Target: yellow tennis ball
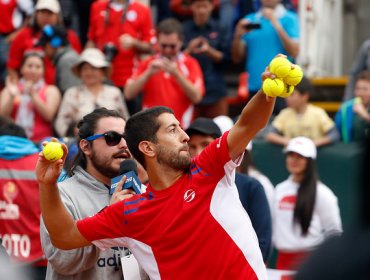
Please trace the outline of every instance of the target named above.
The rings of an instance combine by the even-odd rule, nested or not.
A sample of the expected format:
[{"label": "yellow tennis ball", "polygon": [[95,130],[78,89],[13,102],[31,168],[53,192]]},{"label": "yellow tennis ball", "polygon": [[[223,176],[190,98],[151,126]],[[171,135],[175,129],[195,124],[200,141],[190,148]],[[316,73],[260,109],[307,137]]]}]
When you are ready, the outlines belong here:
[{"label": "yellow tennis ball", "polygon": [[286,77],[289,73],[291,69],[291,63],[287,58],[281,57],[277,57],[273,59],[272,59],[269,66],[270,70],[270,72],[277,76],[278,78],[282,78]]},{"label": "yellow tennis ball", "polygon": [[303,77],[303,72],[301,68],[297,65],[294,65],[294,68],[291,69],[288,74],[284,79],[284,82],[289,85],[295,86],[298,84],[299,84]]},{"label": "yellow tennis ball", "polygon": [[57,142],[50,142],[46,144],[43,149],[43,154],[46,159],[50,161],[55,161],[61,158],[63,158],[62,157],[64,153],[61,144]]},{"label": "yellow tennis ball", "polygon": [[291,95],[295,88],[295,87],[291,85],[285,84],[284,86],[284,90],[282,94],[279,97],[285,98]]},{"label": "yellow tennis ball", "polygon": [[262,87],[263,91],[267,96],[274,97],[280,96],[284,91],[284,84],[282,80],[277,78],[274,79],[266,78],[263,83]]}]

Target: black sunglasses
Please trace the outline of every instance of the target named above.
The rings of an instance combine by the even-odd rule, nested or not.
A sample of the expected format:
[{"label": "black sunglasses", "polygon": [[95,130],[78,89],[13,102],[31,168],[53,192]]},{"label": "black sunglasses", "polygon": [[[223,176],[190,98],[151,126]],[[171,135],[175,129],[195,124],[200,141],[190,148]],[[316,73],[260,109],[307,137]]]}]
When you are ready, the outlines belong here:
[{"label": "black sunglasses", "polygon": [[176,47],[176,44],[160,44],[160,45],[162,49],[171,48],[173,51]]},{"label": "black sunglasses", "polygon": [[120,134],[117,132],[113,131],[109,131],[102,134],[95,134],[84,139],[88,141],[93,141],[99,138],[104,137],[105,141],[108,146],[115,146],[119,144],[122,138],[124,138],[124,134]]}]

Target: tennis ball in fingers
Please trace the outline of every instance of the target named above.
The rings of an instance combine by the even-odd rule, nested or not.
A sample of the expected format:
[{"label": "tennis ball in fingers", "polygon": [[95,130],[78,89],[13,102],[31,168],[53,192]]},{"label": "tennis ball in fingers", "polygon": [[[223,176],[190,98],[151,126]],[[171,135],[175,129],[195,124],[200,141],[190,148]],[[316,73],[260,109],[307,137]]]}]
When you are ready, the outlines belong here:
[{"label": "tennis ball in fingers", "polygon": [[61,158],[63,158],[62,157],[64,153],[61,144],[57,142],[50,142],[46,144],[43,149],[43,154],[46,159],[50,161],[55,161]]},{"label": "tennis ball in fingers", "polygon": [[292,66],[291,62],[286,58],[282,57],[277,57],[273,59],[272,59],[269,65],[270,71],[272,73],[278,77],[279,78],[283,78],[287,76],[291,70]]},{"label": "tennis ball in fingers", "polygon": [[283,81],[280,79],[276,78],[274,79],[266,78],[263,83],[262,87],[263,91],[267,96],[274,97],[280,96],[284,91],[285,87]]},{"label": "tennis ball in fingers", "polygon": [[291,95],[294,90],[295,87],[291,85],[285,84],[284,86],[284,90],[282,94],[281,93],[279,97],[285,98]]},{"label": "tennis ball in fingers", "polygon": [[303,77],[303,72],[301,68],[297,65],[294,65],[294,68],[291,69],[286,77],[284,77],[284,82],[289,85],[295,86],[298,84],[299,84]]}]

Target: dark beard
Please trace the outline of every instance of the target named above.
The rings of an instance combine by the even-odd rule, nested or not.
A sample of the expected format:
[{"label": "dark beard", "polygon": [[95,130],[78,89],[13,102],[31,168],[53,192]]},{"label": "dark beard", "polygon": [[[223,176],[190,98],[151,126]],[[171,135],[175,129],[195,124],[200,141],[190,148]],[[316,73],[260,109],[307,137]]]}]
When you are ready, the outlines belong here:
[{"label": "dark beard", "polygon": [[94,167],[97,170],[102,174],[110,178],[113,178],[119,175],[119,170],[116,170],[110,167],[110,162],[106,161],[98,160],[95,151],[92,151],[91,158],[90,157],[91,163]]},{"label": "dark beard", "polygon": [[172,151],[168,151],[165,147],[158,145],[159,149],[158,150],[157,161],[159,164],[163,164],[168,166],[176,170],[184,170],[189,168],[190,167],[191,161],[190,153],[186,156],[181,156],[177,153]]}]

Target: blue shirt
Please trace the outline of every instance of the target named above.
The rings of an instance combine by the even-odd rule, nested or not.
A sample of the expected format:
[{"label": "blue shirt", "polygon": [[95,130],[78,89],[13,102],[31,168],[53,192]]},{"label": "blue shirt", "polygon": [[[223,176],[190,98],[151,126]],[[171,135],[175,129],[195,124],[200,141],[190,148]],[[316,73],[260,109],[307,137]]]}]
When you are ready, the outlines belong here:
[{"label": "blue shirt", "polygon": [[227,91],[226,84],[223,77],[223,70],[222,72],[223,63],[229,59],[230,42],[229,33],[226,29],[220,26],[220,24],[212,19],[210,19],[205,25],[201,26],[196,25],[193,20],[189,20],[183,23],[184,45],[186,47],[192,39],[199,37],[203,37],[207,39],[211,47],[223,53],[223,60],[219,63],[215,63],[211,58],[204,54],[191,54],[200,64],[203,74],[205,85],[206,93],[201,103],[199,103],[204,105],[208,104],[212,104],[227,95]]},{"label": "blue shirt", "polygon": [[[242,39],[246,44],[247,48],[246,65],[246,70],[249,74],[249,78],[248,83],[250,92],[257,92],[261,87],[261,73],[264,73],[265,68],[276,55],[280,53],[288,55],[279,37],[277,32],[269,20],[262,16],[261,12],[256,13],[253,13],[246,16],[244,18],[254,23],[260,23],[261,27],[245,34]],[[283,6],[279,5],[275,10],[279,9],[278,13],[282,15],[279,17],[279,22],[290,38],[295,39],[299,39],[299,20],[296,13],[286,10]]]}]

